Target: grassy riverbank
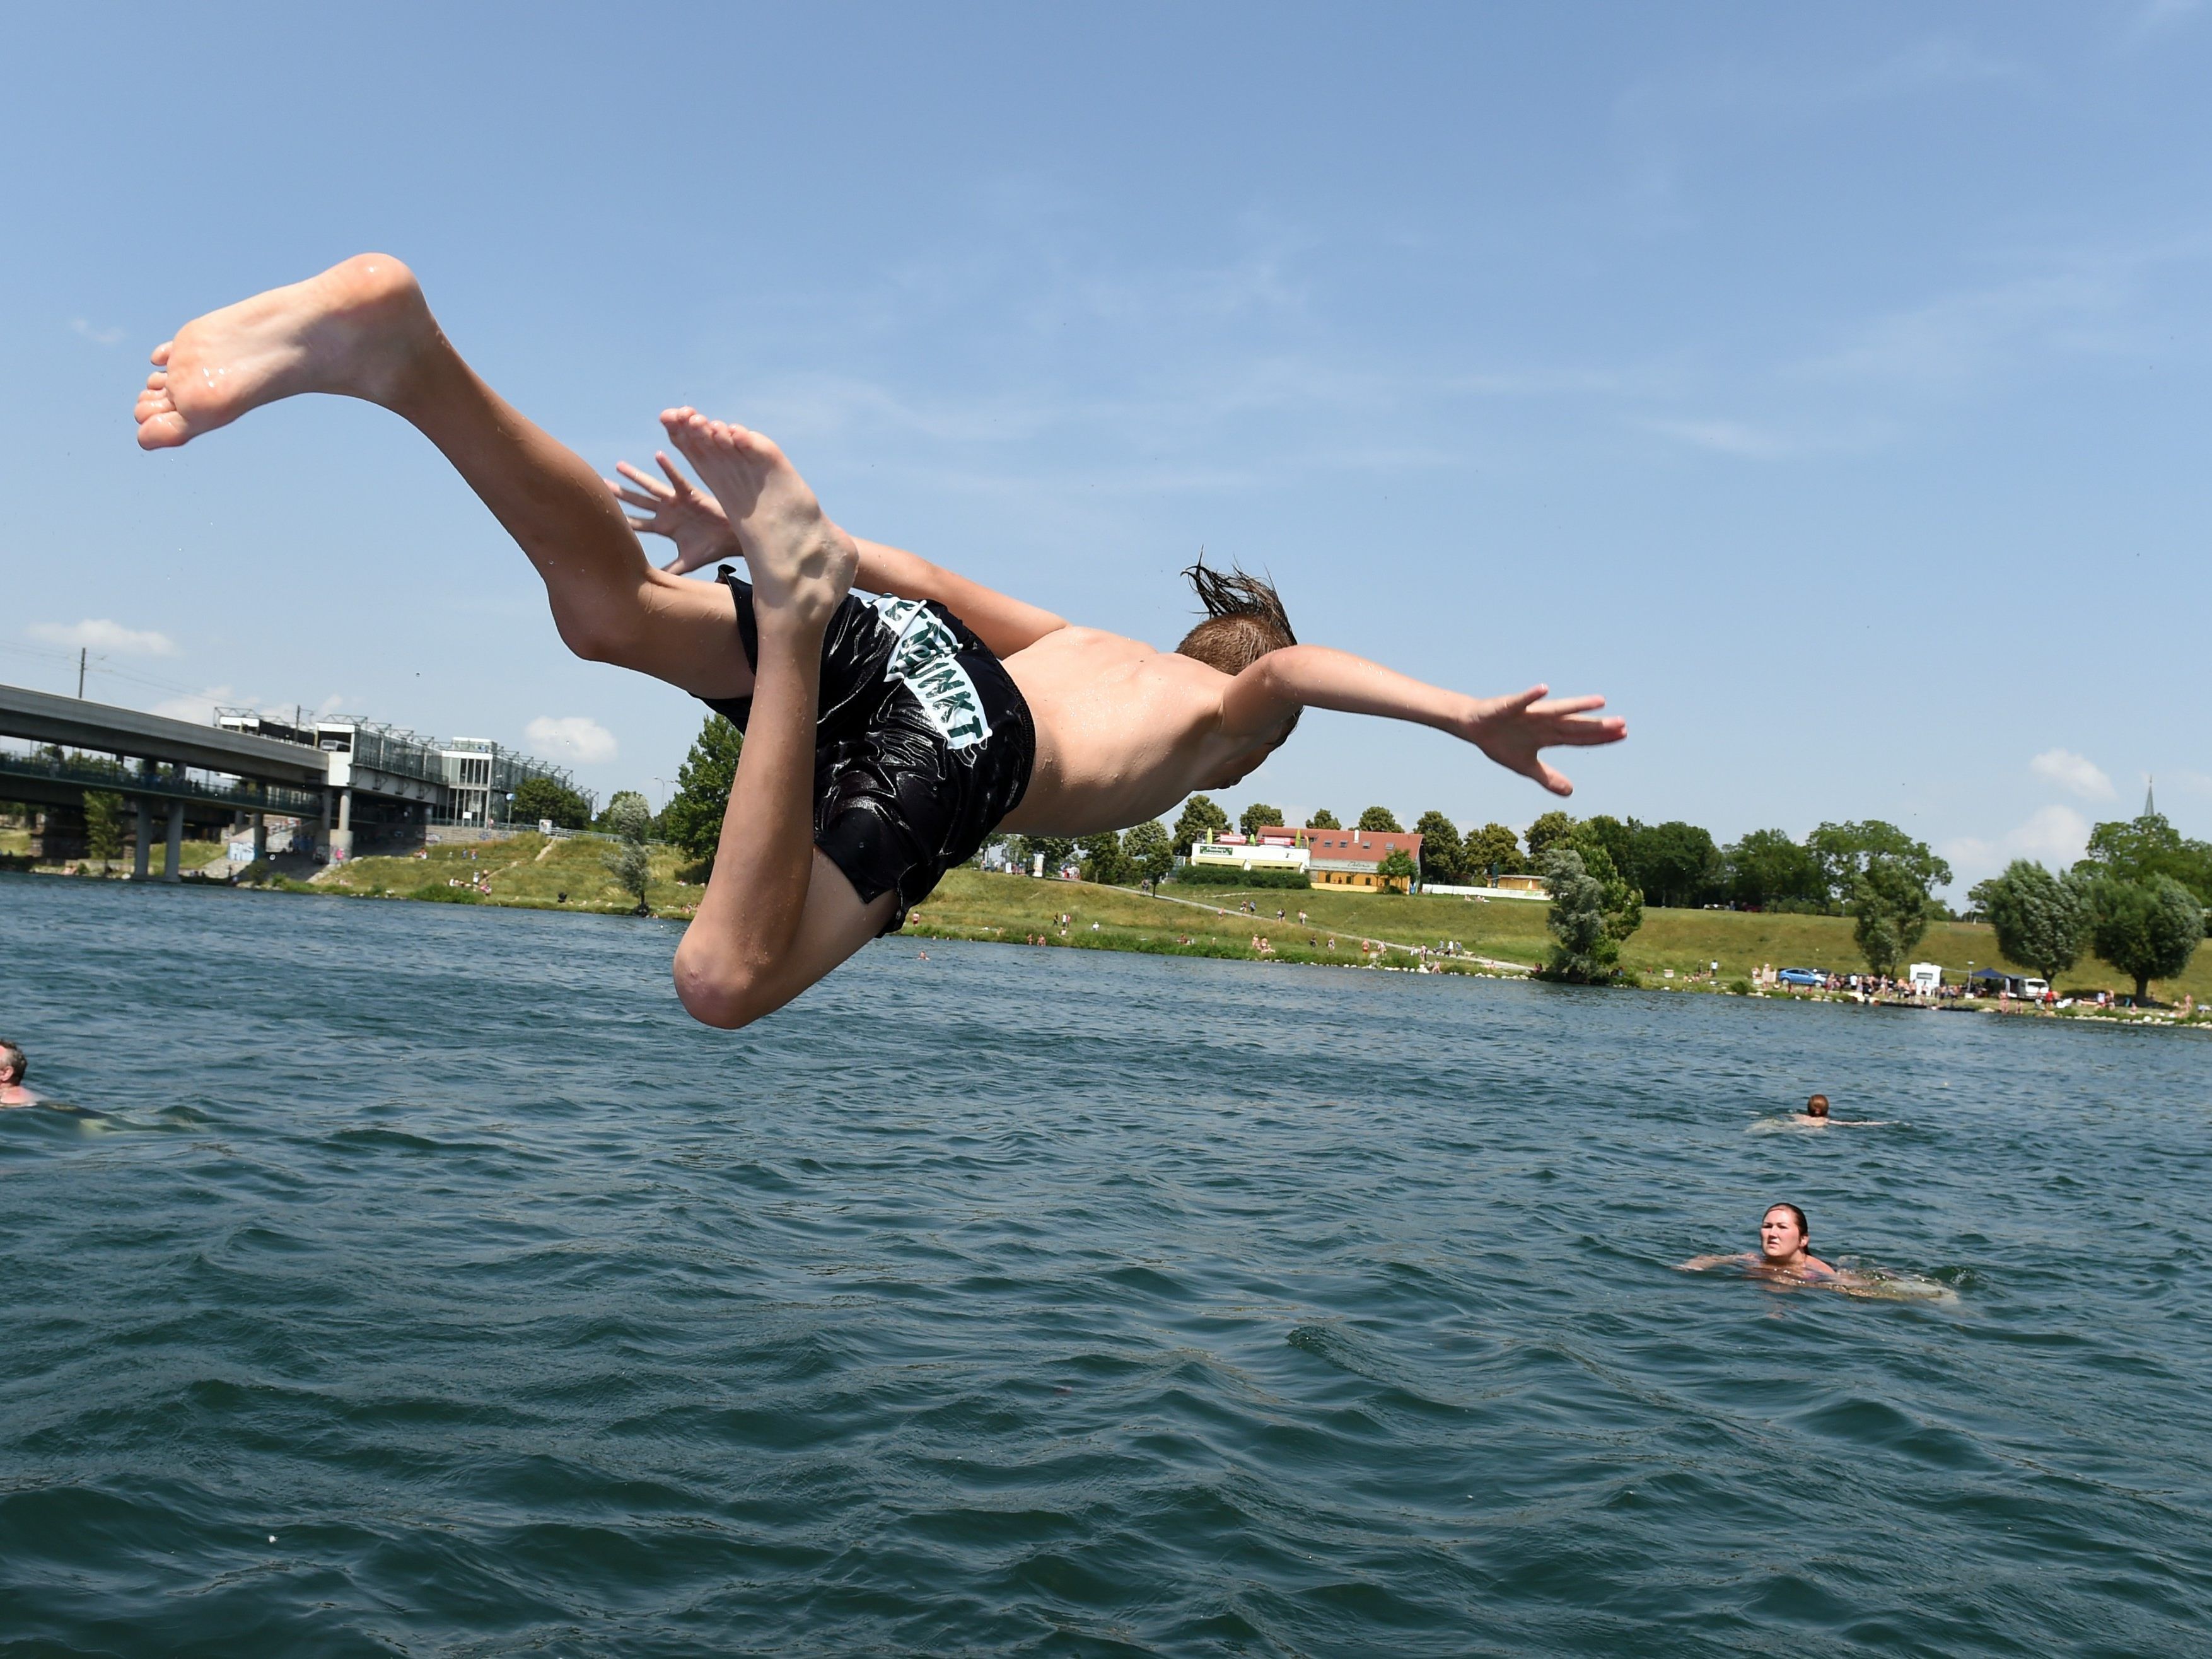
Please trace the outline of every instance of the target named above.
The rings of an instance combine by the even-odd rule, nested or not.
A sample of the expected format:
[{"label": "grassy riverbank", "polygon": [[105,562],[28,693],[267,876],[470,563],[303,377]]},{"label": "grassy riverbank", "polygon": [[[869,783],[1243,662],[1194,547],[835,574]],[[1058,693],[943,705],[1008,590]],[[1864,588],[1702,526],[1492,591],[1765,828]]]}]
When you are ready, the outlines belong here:
[{"label": "grassy riverbank", "polygon": [[[1408,966],[1414,949],[1454,940],[1468,953],[1528,968],[1543,962],[1549,946],[1542,902],[1316,890],[1166,889],[1169,897],[1151,898],[1123,890],[961,869],[951,872],[908,924],[908,935],[1018,943],[1039,936],[1053,946],[1354,965]],[[608,840],[521,835],[468,847],[439,846],[419,856],[358,858],[288,886],[356,896],[623,914],[634,907],[605,869]],[[1848,973],[1863,968],[1847,918],[1652,908],[1623,951],[1623,964],[1652,986],[1678,985],[1717,960],[1722,987],[1764,966],[1805,965]],[[1992,931],[1982,924],[1935,923],[1914,957],[1939,962],[1954,980],[1973,965],[2025,970],[2001,958]],[[686,919],[700,899],[702,872],[673,848],[655,848],[649,899],[655,914]],[[2212,950],[2201,949],[2187,973],[2154,987],[2161,1000],[2212,1000]],[[2090,959],[2060,977],[2061,994],[2132,988],[2105,964]],[[1462,957],[1442,962],[1452,971],[1494,971]],[[1236,911],[1249,898],[1258,913]]]},{"label": "grassy riverbank", "polygon": [[[549,838],[532,832],[465,846],[437,845],[419,855],[359,857],[321,870],[305,885],[315,890],[378,897],[478,903],[603,913],[627,913],[636,901],[617,885],[605,862],[617,843],[601,837]],[[656,914],[689,916],[702,894],[686,856],[668,847],[654,847],[647,900]]]},{"label": "grassy riverbank", "polygon": [[[1478,955],[1534,966],[1547,955],[1547,907],[1540,902],[1316,890],[1166,889],[1168,894],[1231,910],[1249,898],[1259,914],[1221,915],[1111,889],[963,870],[951,872],[908,931],[967,938],[1012,937],[1039,932],[1054,913],[1071,912],[1076,918],[1065,941],[1050,927],[1051,942],[1142,949],[1187,934],[1221,947],[1206,953],[1250,956],[1253,934],[1267,936],[1279,955],[1358,961],[1359,935],[1413,948],[1450,939]],[[1806,965],[1842,972],[1863,971],[1849,918],[1653,908],[1622,951],[1625,967],[1662,986],[1670,968],[1680,981],[1718,960],[1723,986],[1765,966]],[[1992,930],[1984,924],[1940,922],[1931,926],[1914,959],[1940,962],[1952,979],[1961,977],[1971,965],[2027,971],[2002,958]],[[2154,987],[2161,1000],[2212,999],[2212,950],[2201,949],[2186,974]],[[2091,959],[2060,977],[2061,994],[2133,988],[2106,965]],[[1325,942],[1334,934],[1340,948],[1329,953]],[[1295,919],[1302,908],[1311,921],[1302,927]]]}]

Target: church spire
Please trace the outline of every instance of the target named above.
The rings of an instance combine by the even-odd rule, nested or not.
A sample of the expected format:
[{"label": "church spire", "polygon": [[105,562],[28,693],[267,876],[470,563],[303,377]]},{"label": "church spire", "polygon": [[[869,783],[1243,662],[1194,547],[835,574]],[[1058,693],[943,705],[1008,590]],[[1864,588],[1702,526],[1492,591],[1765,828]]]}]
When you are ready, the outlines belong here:
[{"label": "church spire", "polygon": [[2146,796],[2142,815],[2146,817],[2155,816],[2154,793],[2154,780],[2148,774],[2146,779]]}]

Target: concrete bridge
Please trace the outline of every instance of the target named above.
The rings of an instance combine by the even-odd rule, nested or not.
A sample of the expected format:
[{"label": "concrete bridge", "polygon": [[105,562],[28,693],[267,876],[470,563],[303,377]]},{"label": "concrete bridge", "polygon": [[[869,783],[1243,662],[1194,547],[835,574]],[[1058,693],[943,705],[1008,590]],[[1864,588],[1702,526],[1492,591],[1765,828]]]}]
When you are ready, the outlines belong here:
[{"label": "concrete bridge", "polygon": [[528,776],[546,775],[568,787],[567,774],[491,744],[461,739],[450,755],[430,740],[357,720],[295,721],[233,716],[208,726],[15,686],[0,685],[0,737],[44,747],[29,754],[0,743],[0,797],[48,807],[46,857],[82,854],[83,799],[88,791],[112,791],[133,804],[137,819],[136,873],[148,875],[153,817],[165,815],[168,854],[166,879],[176,879],[185,829],[252,822],[256,857],[265,854],[269,815],[314,822],[315,845],[338,859],[351,854],[357,808],[371,823],[389,827],[426,823],[465,799],[466,809],[453,814],[483,825],[497,817],[495,805],[515,783]]}]

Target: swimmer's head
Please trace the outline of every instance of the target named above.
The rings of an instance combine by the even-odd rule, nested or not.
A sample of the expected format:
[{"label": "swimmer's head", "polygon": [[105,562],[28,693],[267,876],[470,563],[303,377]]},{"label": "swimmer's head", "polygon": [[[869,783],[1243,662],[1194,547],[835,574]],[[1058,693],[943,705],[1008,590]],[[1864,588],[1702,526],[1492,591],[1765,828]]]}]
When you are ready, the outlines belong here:
[{"label": "swimmer's head", "polygon": [[1232,677],[1269,653],[1298,643],[1283,605],[1273,586],[1233,567],[1225,574],[1206,566],[1201,559],[1182,574],[1192,583],[1206,617],[1188,632],[1176,650]]},{"label": "swimmer's head", "polygon": [[27,1072],[27,1062],[22,1048],[11,1042],[0,1041],[0,1085],[18,1085]]},{"label": "swimmer's head", "polygon": [[1760,1228],[1760,1254],[1769,1261],[1787,1261],[1809,1248],[1809,1224],[1802,1209],[1792,1203],[1783,1202],[1770,1206],[1764,1215]]},{"label": "swimmer's head", "polygon": [[1809,1097],[1805,1109],[1806,1115],[1819,1118],[1824,1118],[1829,1115],[1830,1105],[1829,1098],[1824,1094],[1816,1092]]},{"label": "swimmer's head", "polygon": [[[1206,567],[1201,559],[1183,573],[1195,591],[1206,616],[1178,645],[1176,651],[1233,678],[1269,653],[1298,643],[1282,604],[1273,586],[1235,568],[1225,574]],[[1207,787],[1230,787],[1243,781],[1285,742],[1298,721],[1295,713],[1279,730],[1225,764],[1220,775],[1206,780]]]}]

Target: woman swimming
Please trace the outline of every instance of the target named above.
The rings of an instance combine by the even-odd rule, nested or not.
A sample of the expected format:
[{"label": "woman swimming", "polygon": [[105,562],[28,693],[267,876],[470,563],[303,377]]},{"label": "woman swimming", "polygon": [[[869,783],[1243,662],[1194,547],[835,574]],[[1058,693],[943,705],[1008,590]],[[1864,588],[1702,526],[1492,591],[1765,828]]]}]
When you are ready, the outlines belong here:
[{"label": "woman swimming", "polygon": [[1809,1224],[1803,1210],[1793,1203],[1779,1202],[1769,1206],[1760,1223],[1759,1249],[1736,1254],[1700,1255],[1681,1264],[1681,1271],[1698,1271],[1725,1265],[1742,1266],[1759,1277],[1786,1281],[1844,1285],[1853,1282],[1850,1277],[1809,1253]]}]

